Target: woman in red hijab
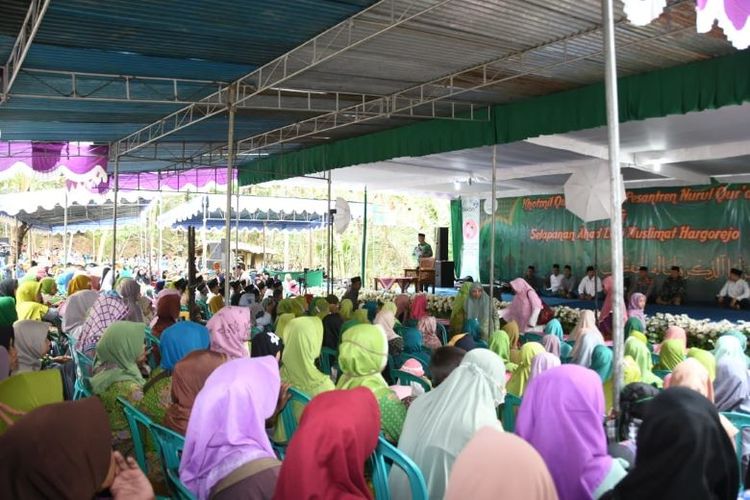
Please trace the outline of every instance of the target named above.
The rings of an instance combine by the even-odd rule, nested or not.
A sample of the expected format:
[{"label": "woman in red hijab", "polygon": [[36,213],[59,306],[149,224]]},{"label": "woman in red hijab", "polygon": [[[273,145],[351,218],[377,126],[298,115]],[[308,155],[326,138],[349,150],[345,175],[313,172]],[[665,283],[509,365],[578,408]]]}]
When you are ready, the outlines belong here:
[{"label": "woman in red hijab", "polygon": [[354,499],[373,499],[364,476],[365,463],[376,447],[380,430],[380,414],[378,404],[371,390],[362,387],[357,389],[328,391],[318,395],[307,405],[302,415],[299,427],[290,443],[283,461],[273,500],[323,498]]},{"label": "woman in red hijab", "polygon": [[167,294],[159,299],[156,306],[156,320],[152,328],[152,334],[156,337],[160,337],[161,333],[167,328],[175,324],[179,318],[181,305],[180,302],[180,295],[176,294]]}]

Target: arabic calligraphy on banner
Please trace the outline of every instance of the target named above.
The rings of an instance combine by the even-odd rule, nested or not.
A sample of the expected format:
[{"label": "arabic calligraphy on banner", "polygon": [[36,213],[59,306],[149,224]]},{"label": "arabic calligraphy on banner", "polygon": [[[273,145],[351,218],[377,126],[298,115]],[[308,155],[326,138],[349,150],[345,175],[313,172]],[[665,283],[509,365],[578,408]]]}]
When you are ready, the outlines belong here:
[{"label": "arabic calligraphy on banner", "polygon": [[[627,200],[623,205],[625,271],[633,274],[644,264],[656,275],[667,275],[673,265],[680,266],[688,280],[688,296],[693,300],[709,300],[722,285],[731,267],[738,267],[750,272],[750,185],[743,184],[627,191]],[[572,266],[579,279],[587,266],[596,263],[601,271],[608,274],[610,267],[610,230],[608,221],[585,224],[565,208],[564,195],[552,195],[498,200],[496,223],[496,276],[506,279],[521,275],[527,265],[536,265],[539,274],[546,274],[553,263]],[[481,245],[480,260],[482,270],[489,271],[489,238],[492,218],[483,215],[480,234]],[[490,278],[483,273],[482,280]]]}]

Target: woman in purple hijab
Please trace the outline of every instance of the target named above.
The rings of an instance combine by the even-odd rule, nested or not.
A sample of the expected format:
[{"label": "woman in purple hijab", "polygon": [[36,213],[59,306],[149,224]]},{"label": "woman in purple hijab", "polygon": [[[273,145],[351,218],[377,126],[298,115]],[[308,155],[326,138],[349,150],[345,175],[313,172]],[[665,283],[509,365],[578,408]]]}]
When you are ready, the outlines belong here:
[{"label": "woman in purple hijab", "polygon": [[280,390],[280,377],[278,363],[272,356],[255,358],[242,358],[227,362],[219,367],[209,376],[194,403],[187,428],[185,445],[180,466],[180,479],[201,500],[208,498],[217,499],[235,498],[243,491],[249,498],[268,499],[272,497],[280,468],[265,429],[266,420],[272,417],[276,409]]},{"label": "woman in purple hijab", "polygon": [[627,474],[620,460],[613,460],[607,453],[607,442],[604,429],[605,405],[602,384],[598,375],[591,370],[578,365],[563,365],[548,370],[533,377],[525,392],[516,423],[516,433],[530,443],[542,456],[554,480],[560,500],[579,500],[596,499],[612,488]]}]

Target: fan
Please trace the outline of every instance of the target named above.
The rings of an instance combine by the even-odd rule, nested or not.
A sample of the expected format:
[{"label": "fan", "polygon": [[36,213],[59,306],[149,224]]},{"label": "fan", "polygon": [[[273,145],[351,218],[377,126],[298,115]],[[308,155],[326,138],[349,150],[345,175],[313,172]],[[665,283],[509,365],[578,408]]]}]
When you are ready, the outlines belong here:
[{"label": "fan", "polygon": [[336,200],[335,208],[334,227],[338,234],[342,234],[348,226],[351,220],[351,210],[348,202],[342,198],[338,197]]}]

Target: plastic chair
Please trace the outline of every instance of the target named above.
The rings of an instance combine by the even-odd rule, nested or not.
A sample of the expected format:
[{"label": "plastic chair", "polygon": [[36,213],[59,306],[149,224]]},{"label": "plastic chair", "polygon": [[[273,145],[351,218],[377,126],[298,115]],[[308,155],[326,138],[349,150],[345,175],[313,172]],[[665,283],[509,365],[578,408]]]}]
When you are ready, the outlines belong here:
[{"label": "plastic chair", "polygon": [[292,438],[298,426],[298,421],[295,413],[301,414],[301,408],[304,408],[311,399],[309,396],[294,388],[290,388],[289,393],[291,397],[280,414],[286,440],[285,442],[271,442],[280,459],[284,458],[285,450]]},{"label": "plastic chair", "polygon": [[671,374],[671,370],[653,370],[654,375],[655,375],[664,380],[667,376]]},{"label": "plastic chair", "polygon": [[431,386],[426,381],[421,378],[404,371],[400,370],[395,371],[396,380],[399,385],[410,386],[412,382],[418,383],[420,385],[424,388],[425,392],[429,392],[431,390]]},{"label": "plastic chair", "polygon": [[521,406],[522,399],[514,395],[508,393],[506,394],[502,412],[502,421],[503,427],[506,432],[514,432],[517,409]]},{"label": "plastic chair", "polygon": [[660,355],[655,353],[651,353],[652,363],[655,367],[656,366],[659,364],[660,360]]},{"label": "plastic chair", "polygon": [[338,353],[336,350],[326,347],[322,347],[320,359],[321,371],[327,374],[330,378],[332,375],[332,368],[335,367],[338,374],[338,362],[337,364]]},{"label": "plastic chair", "polygon": [[196,497],[181,481],[179,477],[179,469],[181,457],[185,442],[185,438],[181,435],[169,429],[157,424],[152,423],[149,430],[155,441],[161,461],[165,476],[169,484],[173,491],[173,498],[177,498],[181,500],[194,500]]},{"label": "plastic chair", "polygon": [[446,327],[442,324],[438,322],[439,323],[436,323],[437,328],[436,332],[440,337],[442,344],[443,345],[447,345],[448,341],[448,336]]},{"label": "plastic chair", "polygon": [[155,347],[158,349],[160,346],[160,339],[152,334],[150,328],[146,327],[145,331],[146,347],[148,349],[152,349],[148,356],[148,364],[152,370],[157,367],[156,358],[153,352],[153,348]]},{"label": "plastic chair", "polygon": [[81,378],[77,377],[74,383],[74,389],[73,400],[78,400],[94,396],[91,388],[89,383],[88,378]]},{"label": "plastic chair", "polygon": [[121,397],[117,397],[117,401],[123,406],[123,411],[128,423],[129,428],[134,447],[135,458],[144,473],[148,475],[148,468],[145,453],[144,442],[139,424],[143,426],[148,432],[154,424],[152,420],[129,403],[128,401]]},{"label": "plastic chair", "polygon": [[736,457],[740,473],[739,475],[740,485],[739,491],[743,492],[745,488],[744,483],[745,476],[743,472],[742,460],[743,454],[743,429],[750,428],[750,414],[735,412],[721,412],[721,414],[735,426],[739,431],[735,436]]},{"label": "plastic chair", "polygon": [[[389,500],[392,498],[388,483],[388,477],[390,465],[395,465],[402,469],[407,476],[410,486],[412,500],[427,500],[427,487],[422,473],[416,464],[407,456],[380,436],[378,442],[376,449],[371,457],[371,461],[373,466],[373,474],[372,479],[376,500]],[[387,459],[389,463],[385,463]]]}]

